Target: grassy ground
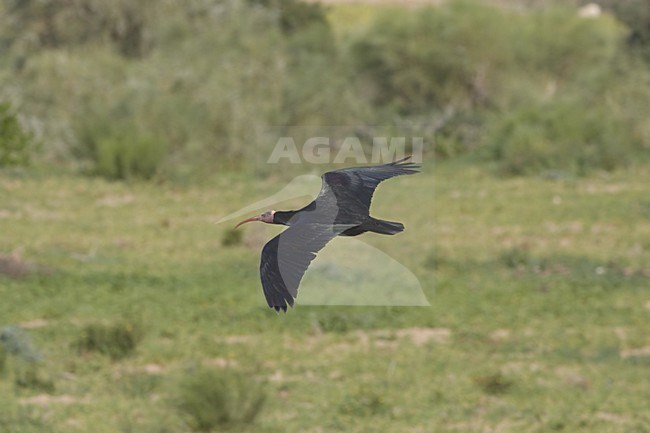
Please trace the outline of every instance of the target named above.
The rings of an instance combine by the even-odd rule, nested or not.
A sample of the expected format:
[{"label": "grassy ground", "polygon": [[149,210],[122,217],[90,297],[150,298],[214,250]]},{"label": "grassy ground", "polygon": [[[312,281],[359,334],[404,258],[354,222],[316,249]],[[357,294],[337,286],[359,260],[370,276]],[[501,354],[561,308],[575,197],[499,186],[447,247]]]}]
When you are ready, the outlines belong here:
[{"label": "grassy ground", "polygon": [[[372,206],[376,216],[404,222],[408,230],[397,237],[367,236],[364,240],[394,257],[418,276],[432,307],[333,307],[301,306],[280,317],[264,307],[257,272],[260,247],[278,228],[248,225],[242,243],[221,245],[228,228],[211,222],[283,186],[233,179],[207,187],[115,183],[80,177],[0,174],[0,320],[0,325],[19,325],[27,329],[44,358],[35,368],[9,354],[0,370],[0,430],[11,432],[189,432],[190,421],[175,404],[182,380],[198,366],[220,371],[242,372],[248,380],[263,382],[268,398],[257,420],[241,430],[268,432],[382,431],[389,432],[499,431],[650,432],[648,370],[650,366],[650,210],[648,166],[581,179],[499,178],[476,166],[447,163],[424,167],[424,173],[383,184]],[[103,325],[133,331],[135,350],[124,357],[90,347],[89,327]]]}]

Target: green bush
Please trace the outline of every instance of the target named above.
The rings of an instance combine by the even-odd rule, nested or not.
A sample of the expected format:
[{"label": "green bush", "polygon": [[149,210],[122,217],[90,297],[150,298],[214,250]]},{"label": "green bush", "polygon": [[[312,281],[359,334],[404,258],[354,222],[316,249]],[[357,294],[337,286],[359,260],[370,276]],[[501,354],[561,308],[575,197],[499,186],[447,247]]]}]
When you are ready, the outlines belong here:
[{"label": "green bush", "polygon": [[624,1],[616,0],[599,0],[598,3],[614,13],[628,28],[627,42],[629,46],[633,51],[637,51],[644,57],[646,61],[650,62],[650,1],[646,0],[628,0]]},{"label": "green bush", "polygon": [[131,109],[120,108],[107,113],[87,116],[81,124],[82,132],[80,142],[76,149],[78,155],[91,161],[92,165],[91,172],[109,179],[130,179],[134,178],[151,179],[159,172],[168,155],[168,146],[167,142],[147,132],[142,132],[141,127],[132,120],[127,119]]},{"label": "green bush", "polygon": [[372,328],[377,316],[373,313],[363,313],[356,311],[352,312],[340,311],[322,311],[312,317],[312,326],[320,331],[330,333],[344,333],[359,329],[365,329]]},{"label": "green bush", "polygon": [[65,46],[74,46],[86,44],[109,43],[121,54],[131,57],[138,57],[145,53],[150,46],[147,36],[150,32],[149,20],[153,15],[155,2],[144,0],[135,4],[127,0],[116,0],[109,2],[98,0],[86,0],[82,2],[53,0],[9,0],[6,9],[7,24],[0,31],[0,39],[10,46],[15,46],[24,53],[45,48],[57,48]]},{"label": "green bush", "polygon": [[148,135],[136,134],[120,134],[101,138],[96,142],[94,155],[97,173],[105,177],[115,179],[125,179],[136,178],[151,179],[157,172],[166,155],[166,146],[164,142]]},{"label": "green bush", "polygon": [[627,123],[599,107],[589,108],[578,102],[550,102],[516,110],[498,118],[488,125],[485,141],[487,148],[491,150],[492,158],[498,162],[503,173],[514,175],[537,173],[547,170],[563,170],[574,173],[583,174],[592,169],[611,170],[626,163],[635,150],[635,140]]},{"label": "green bush", "polygon": [[243,232],[239,230],[229,229],[223,235],[221,239],[221,244],[226,247],[240,245],[242,242]]},{"label": "green bush", "polygon": [[484,393],[491,395],[499,395],[508,392],[515,383],[500,372],[495,373],[473,377],[473,381]]},{"label": "green bush", "polygon": [[287,125],[333,125],[346,124],[354,106],[352,89],[348,81],[348,66],[338,49],[332,30],[326,16],[325,7],[318,3],[309,3],[299,0],[251,0],[251,2],[265,5],[272,13],[279,15],[279,26],[283,34],[283,44],[282,51],[278,53],[286,63],[283,80],[285,84],[280,95],[276,124]]},{"label": "green bush", "polygon": [[5,353],[16,357],[27,363],[37,363],[43,358],[40,352],[32,343],[29,335],[26,331],[19,327],[13,326],[5,326],[0,331],[0,347]]},{"label": "green bush", "polygon": [[6,370],[7,366],[7,354],[3,344],[0,344],[0,376],[2,376]]},{"label": "green bush", "polygon": [[24,330],[18,327],[12,326],[5,326],[0,331],[0,376],[7,373],[17,388],[27,389],[42,392],[51,392],[55,390],[54,382],[45,375],[40,368],[41,354],[32,343],[28,333]]},{"label": "green bush", "polygon": [[36,364],[27,364],[23,363],[17,365],[14,372],[14,382],[17,387],[34,391],[50,393],[54,392],[55,388],[55,384],[50,378],[46,377]]},{"label": "green bush", "polygon": [[[276,138],[272,130],[275,125],[312,124],[329,125],[346,124],[350,114],[359,105],[349,87],[345,60],[338,52],[322,7],[298,2],[269,2],[263,7],[245,2],[210,0],[182,4],[170,3],[161,8],[162,14],[145,8],[146,54],[136,59],[120,54],[108,37],[98,37],[84,42],[77,36],[61,37],[58,43],[27,52],[16,42],[8,53],[4,69],[0,68],[0,80],[14,85],[24,102],[25,110],[38,121],[46,138],[44,157],[50,159],[91,161],[101,174],[109,177],[150,176],[156,163],[166,177],[184,178],[215,172],[215,168],[250,168],[270,154]],[[69,15],[82,14],[76,1],[66,5]],[[103,8],[115,8],[91,1],[91,5],[101,17]],[[28,39],[29,29],[15,31],[15,37]],[[149,144],[153,139],[162,143],[155,150]],[[22,64],[17,73],[11,66]],[[136,146],[127,146],[124,142],[136,142]]]},{"label": "green bush", "polygon": [[175,400],[175,406],[184,417],[190,428],[196,431],[210,432],[220,427],[251,424],[259,414],[266,399],[266,393],[262,385],[252,378],[232,369],[218,370],[208,369],[190,370],[180,383]]},{"label": "green bush", "polygon": [[15,114],[8,103],[0,103],[0,167],[27,165],[30,159],[30,147],[32,143],[32,136],[22,128]]},{"label": "green bush", "polygon": [[[114,18],[119,22],[126,4],[106,5],[90,1],[86,12],[77,2],[61,4],[47,0],[42,5],[50,5],[56,24],[61,17],[70,17],[70,28],[54,26],[56,43],[45,43],[37,49],[27,49],[20,43],[43,30],[41,24],[48,19],[39,5],[27,2],[9,14],[15,22],[25,21],[6,37],[15,39],[0,77],[16,87],[27,111],[38,122],[46,139],[43,158],[91,163],[91,171],[110,178],[149,177],[160,172],[167,178],[187,178],[215,172],[215,168],[250,168],[268,157],[276,140],[275,125],[314,124],[329,125],[346,124],[350,113],[359,105],[348,84],[345,60],[338,52],[322,7],[297,1],[268,1],[262,6],[244,2],[198,1],[183,5],[168,4],[163,8],[167,14],[155,13],[145,6],[146,54],[137,60],[120,54],[108,35],[103,36],[94,19],[106,15],[107,27]],[[10,68],[20,63],[17,72]]]},{"label": "green bush", "polygon": [[83,328],[81,336],[75,345],[80,352],[97,352],[108,356],[114,360],[121,359],[131,354],[136,348],[142,337],[142,331],[139,325],[129,322],[121,322],[116,324],[93,324],[87,325]]},{"label": "green bush", "polygon": [[364,386],[360,386],[357,390],[345,396],[339,407],[340,412],[347,415],[356,416],[374,416],[384,414],[390,411],[391,408],[386,403],[383,393],[379,390]]},{"label": "green bush", "polygon": [[281,28],[284,33],[290,34],[310,29],[314,27],[329,27],[324,7],[318,3],[308,3],[298,0],[248,0],[251,5],[259,5],[279,13],[279,21]]},{"label": "green bush", "polygon": [[526,266],[530,264],[532,260],[531,254],[528,248],[520,247],[513,247],[501,253],[499,257],[499,261],[507,267],[510,268],[517,268],[522,266]]},{"label": "green bush", "polygon": [[126,395],[135,397],[146,398],[150,396],[160,388],[161,384],[164,380],[163,376],[159,374],[154,374],[138,372],[139,373],[133,373],[122,376],[117,384],[121,392],[122,392]]},{"label": "green bush", "polygon": [[[621,49],[624,44],[624,28],[614,19],[606,15],[596,19],[587,19],[580,17],[574,8],[550,7],[533,12],[518,19],[514,16],[516,28],[512,40],[507,40],[506,45],[500,48],[509,51],[514,58],[515,74],[528,78],[525,82],[529,84],[538,83],[532,87],[547,95],[551,93],[548,86],[555,83],[559,90],[574,83],[588,86],[593,76],[611,70],[621,59]],[[510,78],[504,75],[503,79]]]},{"label": "green bush", "polygon": [[427,7],[414,10],[403,8],[390,9],[380,15],[367,31],[356,38],[351,47],[351,52],[369,97],[376,103],[390,107],[403,114],[410,114],[443,110],[450,105],[461,108],[483,104],[497,92],[499,84],[496,79],[512,60],[512,51],[504,50],[511,36],[508,16],[497,9],[474,2],[454,1],[440,7]]},{"label": "green bush", "polygon": [[[531,9],[523,13],[468,1],[451,1],[439,7],[422,8],[415,11],[402,8],[385,10],[370,26],[355,37],[350,50],[362,81],[360,89],[392,119],[399,114],[396,126],[403,131],[407,125],[415,125],[414,135],[426,137],[426,143],[434,143],[436,156],[451,157],[485,148],[491,151],[491,157],[499,162],[504,173],[523,174],[555,169],[583,173],[591,169],[611,169],[621,166],[650,143],[647,122],[648,108],[639,101],[647,97],[648,74],[626,56],[622,49],[625,34],[618,22],[607,15],[592,20],[579,17],[575,9],[555,6]],[[631,88],[636,88],[640,95],[635,96]]]},{"label": "green bush", "polygon": [[[437,156],[450,158],[487,149],[493,158],[502,158],[503,172],[532,173],[551,168],[585,171],[591,168],[611,168],[626,163],[613,146],[632,153],[650,148],[649,110],[650,80],[646,65],[635,64],[625,50],[625,28],[608,13],[590,20],[579,17],[575,8],[551,6],[515,10],[467,0],[450,1],[434,7],[411,8],[393,7],[374,8],[368,25],[334,35],[323,6],[295,0],[252,0],[244,1],[200,0],[160,5],[149,0],[137,12],[129,2],[62,2],[47,0],[0,4],[0,46],[8,49],[0,64],[0,84],[15,91],[23,112],[31,116],[46,139],[41,158],[91,163],[95,173],[111,178],[152,177],[190,179],[228,169],[255,169],[265,162],[278,138],[295,126],[352,125],[359,130],[373,129],[398,136],[421,136],[429,146],[434,143]],[[564,114],[576,125],[562,124]]]}]

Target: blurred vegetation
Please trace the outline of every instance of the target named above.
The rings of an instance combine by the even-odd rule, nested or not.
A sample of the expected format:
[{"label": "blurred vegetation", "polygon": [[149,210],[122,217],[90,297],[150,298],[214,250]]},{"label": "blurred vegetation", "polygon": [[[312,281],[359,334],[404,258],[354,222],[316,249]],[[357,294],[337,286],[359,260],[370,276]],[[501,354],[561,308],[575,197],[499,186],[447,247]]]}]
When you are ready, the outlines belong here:
[{"label": "blurred vegetation", "polygon": [[230,229],[223,233],[221,240],[221,245],[228,247],[239,245],[242,243],[243,239],[242,231],[238,231],[234,229]]},{"label": "blurred vegetation", "polygon": [[4,345],[0,344],[0,376],[4,373],[6,368],[7,362],[7,356],[5,348],[4,350]]},{"label": "blurred vegetation", "polygon": [[43,358],[40,352],[32,343],[29,334],[24,330],[15,326],[5,326],[0,331],[0,379],[9,378],[13,383],[16,389],[46,392],[53,392],[55,388],[53,382],[43,371],[40,367]]},{"label": "blurred vegetation", "polygon": [[119,360],[131,354],[136,348],[142,337],[142,330],[137,324],[129,322],[121,322],[113,324],[89,324],[84,327],[81,336],[75,344],[80,353],[97,352],[108,356],[113,360]]},{"label": "blurred vegetation", "polygon": [[32,140],[31,135],[22,128],[15,114],[8,103],[0,103],[0,167],[19,165],[25,165],[29,162]]},{"label": "blurred vegetation", "polygon": [[379,389],[373,389],[360,385],[358,389],[345,396],[339,407],[341,413],[357,417],[372,416],[376,416],[390,411],[391,407],[386,404],[383,390]]},{"label": "blurred vegetation", "polygon": [[[112,179],[151,178],[193,179],[218,171],[252,169],[268,157],[279,136],[289,133],[292,125],[310,125],[314,133],[330,125],[352,125],[363,133],[424,136],[429,151],[446,158],[469,154],[497,162],[503,174],[522,174],[558,170],[581,174],[594,169],[610,169],[628,164],[650,148],[649,106],[650,92],[648,5],[646,0],[623,2],[602,0],[605,14],[589,18],[578,16],[578,4],[514,9],[465,0],[451,1],[436,7],[407,8],[377,7],[361,21],[366,24],[328,19],[328,7],[294,0],[193,0],[189,2],[105,2],[94,0],[14,0],[0,4],[0,48],[7,53],[0,61],[0,97],[18,106],[31,134],[45,143],[36,160],[60,163]],[[0,134],[0,164],[25,162],[28,137],[21,128]],[[14,112],[3,106],[3,117],[14,120]]]},{"label": "blurred vegetation", "polygon": [[112,124],[108,123],[105,118],[99,117],[94,120],[90,118],[88,125],[82,130],[81,145],[77,150],[78,155],[93,162],[92,172],[110,179],[130,179],[136,177],[146,179],[150,179],[156,175],[165,158],[168,147],[166,141],[152,135],[147,131],[139,131],[134,129],[134,125],[127,121],[116,121]]},{"label": "blurred vegetation", "polygon": [[624,1],[616,0],[601,0],[597,3],[601,5],[607,10],[610,11],[628,27],[628,33],[626,39],[627,43],[633,50],[637,50],[644,57],[646,61],[650,62],[650,1],[646,0],[628,0]]},{"label": "blurred vegetation", "polygon": [[2,349],[2,354],[0,357],[8,355],[12,355],[27,362],[34,363],[40,361],[42,357],[38,350],[32,344],[28,334],[20,328],[13,326],[6,326],[0,330],[0,346]]},{"label": "blurred vegetation", "polygon": [[483,376],[478,376],[473,378],[474,383],[483,390],[486,394],[495,395],[502,394],[508,391],[512,386],[513,382],[505,377],[500,371],[496,373],[490,374]]},{"label": "blurred vegetation", "polygon": [[193,431],[209,432],[219,428],[251,424],[259,414],[264,405],[266,398],[266,393],[262,385],[242,373],[232,369],[219,370],[215,369],[199,368],[201,369],[189,371],[180,383],[176,399],[176,407],[184,416],[188,424]]},{"label": "blurred vegetation", "polygon": [[[525,14],[504,11],[491,6],[459,1],[444,7],[425,9],[418,13],[403,9],[386,11],[352,46],[353,57],[365,79],[372,85],[366,90],[372,102],[408,116],[430,113],[431,118],[440,120],[438,129],[429,140],[437,139],[438,156],[449,156],[481,148],[508,173],[517,174],[554,169],[582,172],[591,168],[608,169],[624,164],[630,156],[648,147],[647,110],[639,107],[641,99],[648,100],[647,70],[622,50],[624,33],[621,25],[609,16],[593,19],[581,18],[573,9],[555,8],[531,11]],[[637,103],[628,105],[631,85],[641,92]]]}]

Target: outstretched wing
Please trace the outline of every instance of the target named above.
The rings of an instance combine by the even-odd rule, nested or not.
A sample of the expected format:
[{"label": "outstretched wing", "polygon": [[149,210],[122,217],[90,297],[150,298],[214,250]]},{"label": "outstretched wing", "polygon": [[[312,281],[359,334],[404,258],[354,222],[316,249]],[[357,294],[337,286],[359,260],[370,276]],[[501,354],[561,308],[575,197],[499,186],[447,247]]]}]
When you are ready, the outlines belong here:
[{"label": "outstretched wing", "polygon": [[298,223],[291,226],[286,230],[269,241],[264,247],[261,254],[260,273],[263,289],[268,305],[277,311],[281,309],[286,312],[288,306],[293,306],[301,279],[318,252],[332,239],[353,225],[337,225],[318,223]]},{"label": "outstretched wing", "polygon": [[408,157],[384,165],[361,167],[354,167],[331,171],[326,173],[322,176],[323,184],[319,198],[333,194],[340,207],[349,210],[361,211],[368,215],[374,191],[380,182],[396,176],[418,173],[420,166],[408,161],[412,157]]}]

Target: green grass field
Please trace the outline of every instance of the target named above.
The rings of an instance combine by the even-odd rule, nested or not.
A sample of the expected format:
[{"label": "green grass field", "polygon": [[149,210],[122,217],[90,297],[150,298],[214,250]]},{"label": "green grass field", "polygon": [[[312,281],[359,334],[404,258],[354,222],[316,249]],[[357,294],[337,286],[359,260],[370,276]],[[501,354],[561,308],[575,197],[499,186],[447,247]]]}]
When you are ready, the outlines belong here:
[{"label": "green grass field", "polygon": [[[226,246],[221,243],[232,224],[216,225],[212,222],[284,186],[235,178],[200,187],[111,182],[93,178],[0,173],[0,324],[25,327],[43,359],[34,365],[11,354],[0,355],[0,432],[187,432],[193,424],[176,402],[184,379],[199,369],[237,376],[263,388],[250,391],[267,397],[254,422],[222,422],[215,429],[269,432],[549,432],[650,432],[650,381],[650,207],[648,166],[578,179],[498,178],[484,168],[458,162],[424,166],[423,174],[383,183],[373,203],[373,215],[404,222],[408,230],[397,236],[365,235],[366,242],[390,254],[418,276],[432,307],[325,307],[299,305],[284,316],[265,308],[257,272],[260,247],[278,228],[246,225],[242,242]],[[121,329],[134,340],[121,354],[91,346],[97,337],[89,329],[105,326]],[[226,401],[238,401],[236,395],[226,394]]]}]

